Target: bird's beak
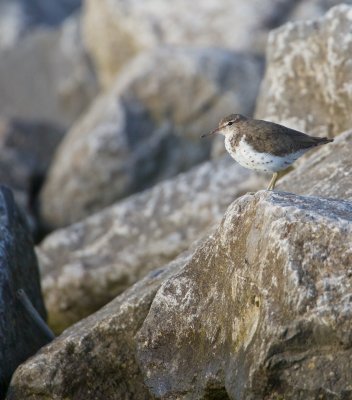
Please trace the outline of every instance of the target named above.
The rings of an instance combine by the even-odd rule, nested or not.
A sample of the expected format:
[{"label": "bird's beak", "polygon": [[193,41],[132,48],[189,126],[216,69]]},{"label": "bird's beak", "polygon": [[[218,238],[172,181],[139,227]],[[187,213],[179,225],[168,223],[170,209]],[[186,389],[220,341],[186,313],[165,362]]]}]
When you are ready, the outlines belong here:
[{"label": "bird's beak", "polygon": [[208,133],[201,135],[201,138],[203,138],[214,134],[219,132],[220,128],[217,128],[212,131]]}]

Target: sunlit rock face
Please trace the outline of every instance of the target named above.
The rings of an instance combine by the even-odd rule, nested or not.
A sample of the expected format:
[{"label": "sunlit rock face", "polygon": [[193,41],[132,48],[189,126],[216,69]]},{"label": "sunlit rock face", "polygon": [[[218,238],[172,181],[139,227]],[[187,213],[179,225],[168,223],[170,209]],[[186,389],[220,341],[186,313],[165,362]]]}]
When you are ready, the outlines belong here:
[{"label": "sunlit rock face", "polygon": [[333,137],[352,127],[352,65],[350,57],[352,50],[352,37],[351,33],[352,17],[352,7],[347,5],[341,5],[331,9],[325,16],[319,19],[302,22],[289,23],[270,33],[267,48],[267,66],[265,76],[257,103],[256,117],[282,123],[288,126],[315,135]]}]

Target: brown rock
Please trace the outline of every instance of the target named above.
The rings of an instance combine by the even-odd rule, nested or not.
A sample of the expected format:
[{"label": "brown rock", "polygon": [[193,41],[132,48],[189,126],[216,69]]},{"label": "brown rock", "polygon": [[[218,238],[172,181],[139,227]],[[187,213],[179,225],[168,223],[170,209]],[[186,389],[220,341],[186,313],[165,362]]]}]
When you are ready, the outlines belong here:
[{"label": "brown rock", "polygon": [[250,190],[257,190],[265,185],[263,179],[257,177],[252,171],[246,170],[227,158],[214,162],[205,164],[177,177],[172,180],[161,183],[150,190],[133,196],[81,222],[53,233],[45,239],[38,249],[42,275],[42,287],[48,311],[49,323],[57,332],[93,312],[147,274],[151,270],[172,260],[206,232],[213,225],[218,223],[227,207],[236,197]]},{"label": "brown rock", "polygon": [[230,206],[219,228],[197,250],[183,269],[164,282],[154,298],[151,308],[138,334],[138,360],[146,382],[153,394],[162,399],[208,399],[217,397],[235,399],[307,399],[328,398],[332,392],[338,398],[348,398],[352,396],[351,358],[352,354],[351,318],[352,256],[351,249],[352,227],[352,203],[313,197],[302,197],[282,192],[259,192],[254,196],[244,196]]},{"label": "brown rock", "polygon": [[352,74],[352,65],[350,61],[352,46],[351,26],[352,22],[352,6],[341,5],[331,9],[323,18],[314,21],[290,23],[270,33],[267,50],[267,69],[257,104],[256,117],[282,123],[290,127],[313,134],[332,137],[350,128],[352,124],[352,92],[351,88]]}]

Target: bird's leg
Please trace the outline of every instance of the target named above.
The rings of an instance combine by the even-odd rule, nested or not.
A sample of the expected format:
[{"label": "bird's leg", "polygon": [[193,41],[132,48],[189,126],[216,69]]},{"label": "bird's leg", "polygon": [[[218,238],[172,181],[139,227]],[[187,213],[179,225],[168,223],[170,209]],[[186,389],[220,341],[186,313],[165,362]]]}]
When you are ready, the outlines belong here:
[{"label": "bird's leg", "polygon": [[268,187],[267,190],[273,190],[275,186],[277,180],[279,176],[278,172],[275,172],[273,175]]}]

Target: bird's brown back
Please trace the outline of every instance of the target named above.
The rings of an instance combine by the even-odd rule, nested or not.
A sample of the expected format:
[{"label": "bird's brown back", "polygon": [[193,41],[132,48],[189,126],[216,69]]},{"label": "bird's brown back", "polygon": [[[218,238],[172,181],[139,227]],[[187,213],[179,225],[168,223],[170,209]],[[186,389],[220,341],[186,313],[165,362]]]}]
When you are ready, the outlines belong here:
[{"label": "bird's brown back", "polygon": [[296,152],[300,150],[308,149],[323,144],[328,143],[334,140],[326,138],[313,137],[299,131],[294,130],[278,124],[262,120],[249,119],[239,122],[237,127],[241,137],[245,134],[246,140],[256,151],[263,153],[270,153],[277,156],[283,156],[287,154]]}]

